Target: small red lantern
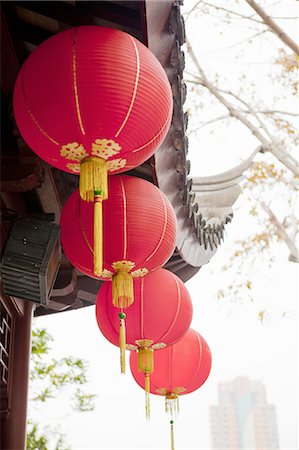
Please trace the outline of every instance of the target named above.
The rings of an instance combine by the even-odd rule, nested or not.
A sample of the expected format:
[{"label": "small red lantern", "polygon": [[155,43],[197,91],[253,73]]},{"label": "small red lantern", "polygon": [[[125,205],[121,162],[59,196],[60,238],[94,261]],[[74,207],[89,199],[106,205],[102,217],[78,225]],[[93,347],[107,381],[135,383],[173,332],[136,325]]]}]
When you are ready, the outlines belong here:
[{"label": "small red lantern", "polygon": [[[154,355],[155,371],[151,376],[151,380],[150,393],[160,395],[165,397],[165,410],[171,414],[171,437],[173,445],[173,415],[178,413],[179,409],[179,396],[193,392],[203,385],[209,375],[211,368],[211,352],[208,345],[202,336],[197,332],[190,328],[178,342],[171,346],[161,350]],[[133,351],[130,356],[130,366],[132,374],[136,382],[144,389],[146,389],[144,379],[138,370],[138,357]]]},{"label": "small red lantern", "polygon": [[146,391],[149,393],[150,375],[154,371],[153,358],[154,350],[167,347],[181,339],[188,329],[192,318],[192,303],[188,291],[183,283],[176,275],[164,269],[159,269],[142,278],[136,279],[134,283],[134,304],[128,308],[126,323],[126,341],[119,337],[119,326],[122,331],[125,315],[122,309],[113,308],[111,301],[111,287],[110,283],[104,283],[98,294],[96,304],[96,315],[99,328],[105,337],[113,344],[121,347],[123,364],[125,348],[132,350],[137,350],[136,357],[138,361],[138,370],[143,378]]},{"label": "small red lantern", "polygon": [[[58,33],[42,43],[29,57],[22,66],[16,82],[14,93],[14,112],[17,124],[24,139],[34,152],[48,163],[62,170],[80,175],[80,195],[83,200],[92,201],[96,198],[96,208],[99,212],[95,216],[95,227],[99,230],[101,226],[101,202],[107,198],[107,172],[115,174],[128,170],[139,165],[150,157],[162,142],[168,131],[172,114],[172,98],[171,89],[163,67],[149,49],[130,35],[116,29],[94,26],[81,26]],[[95,244],[95,269],[101,272],[100,236]]]},{"label": "small red lantern", "polygon": [[123,308],[128,307],[133,301],[133,278],[142,277],[151,271],[164,265],[174,251],[176,234],[176,217],[173,209],[167,198],[155,185],[140,178],[120,175],[109,177],[109,199],[103,203],[103,272],[95,273],[93,263],[93,246],[94,236],[93,217],[94,213],[92,205],[81,200],[78,189],[70,196],[63,208],[61,216],[61,237],[62,245],[65,255],[76,268],[88,276],[112,281],[113,297],[113,303],[116,307]]}]

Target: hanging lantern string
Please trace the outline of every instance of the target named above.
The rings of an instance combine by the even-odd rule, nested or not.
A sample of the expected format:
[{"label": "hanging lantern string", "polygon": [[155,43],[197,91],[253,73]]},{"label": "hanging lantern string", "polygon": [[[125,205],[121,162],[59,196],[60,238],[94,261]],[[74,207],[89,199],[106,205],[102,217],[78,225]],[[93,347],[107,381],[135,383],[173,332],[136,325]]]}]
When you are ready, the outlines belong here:
[{"label": "hanging lantern string", "polygon": [[122,311],[119,315],[120,320],[119,337],[120,355],[120,359],[121,373],[125,375],[126,369],[126,361],[125,357],[126,343],[126,331],[125,322],[126,314]]},{"label": "hanging lantern string", "polygon": [[104,159],[97,157],[87,157],[81,162],[80,169],[80,197],[85,201],[90,202],[94,202],[94,273],[99,276],[100,276],[103,270],[103,229],[102,206],[102,201],[108,199],[108,177],[106,161]]},{"label": "hanging lantern string", "polygon": [[174,421],[172,420],[170,420],[171,430],[170,429],[171,433],[171,450],[175,450],[174,441]]}]

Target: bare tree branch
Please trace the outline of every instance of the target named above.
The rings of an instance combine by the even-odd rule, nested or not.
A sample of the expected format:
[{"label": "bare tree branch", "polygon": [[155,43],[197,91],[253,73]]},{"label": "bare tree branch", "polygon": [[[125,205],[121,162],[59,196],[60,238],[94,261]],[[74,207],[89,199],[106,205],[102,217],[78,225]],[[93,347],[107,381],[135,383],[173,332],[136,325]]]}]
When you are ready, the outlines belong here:
[{"label": "bare tree branch", "polygon": [[274,34],[286,45],[291,49],[299,56],[299,48],[298,46],[278,25],[254,0],[245,0],[251,8],[255,10],[258,15],[263,19],[263,21]]},{"label": "bare tree branch", "polygon": [[230,118],[230,114],[225,114],[221,116],[219,116],[217,117],[201,124],[199,127],[200,128],[202,128],[211,124],[225,119]]},{"label": "bare tree branch", "polygon": [[[294,113],[280,110],[256,110],[256,113],[259,114],[271,115],[273,114],[290,115],[288,116],[298,117],[299,115],[298,113]],[[242,110],[242,112],[246,113],[250,113],[250,111],[248,110]]]},{"label": "bare tree branch", "polygon": [[211,3],[206,2],[204,1],[200,1],[202,2],[198,2],[198,3],[196,6],[200,3],[206,6],[208,6],[214,8],[214,9],[223,11],[236,16],[239,17],[256,22],[260,24],[263,24],[263,21],[261,21],[252,17],[253,16],[247,16],[236,12],[225,8],[223,7],[218,6]]},{"label": "bare tree branch", "polygon": [[[198,81],[198,83],[207,88],[218,100],[221,103],[227,108],[231,116],[236,118],[246,126],[251,132],[262,144],[265,151],[269,151],[292,172],[296,175],[299,175],[298,162],[288,153],[281,146],[274,138],[268,140],[255,125],[239,110],[225,97],[221,93],[219,88],[218,88],[209,81],[197,59],[188,38],[186,41],[187,49],[194,64],[199,73],[198,77],[194,76]],[[246,103],[246,107],[248,107],[247,103],[240,99],[239,100],[242,104]],[[230,93],[230,91],[223,91],[226,93]],[[236,94],[231,94],[236,98]]]},{"label": "bare tree branch", "polygon": [[260,204],[263,209],[267,214],[270,218],[271,222],[276,226],[277,232],[279,236],[285,243],[290,251],[289,260],[290,261],[295,262],[299,262],[299,253],[294,241],[291,238],[286,231],[284,227],[273,212],[269,207],[264,201],[261,201]]}]

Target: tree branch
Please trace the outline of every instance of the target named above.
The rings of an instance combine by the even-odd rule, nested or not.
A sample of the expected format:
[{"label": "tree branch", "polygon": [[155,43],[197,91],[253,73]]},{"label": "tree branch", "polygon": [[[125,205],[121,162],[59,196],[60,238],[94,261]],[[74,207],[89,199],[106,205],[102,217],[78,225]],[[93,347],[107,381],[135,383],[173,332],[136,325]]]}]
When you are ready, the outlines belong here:
[{"label": "tree branch", "polygon": [[245,0],[251,8],[255,10],[258,15],[263,19],[263,21],[274,34],[286,45],[291,49],[299,56],[299,48],[298,46],[278,25],[254,0]]},{"label": "tree branch", "polygon": [[280,238],[284,241],[290,251],[289,260],[290,261],[299,263],[299,254],[298,249],[293,241],[286,231],[284,227],[273,212],[269,207],[264,201],[260,201],[260,205],[270,218],[271,222],[273,223],[277,230],[277,232]]},{"label": "tree branch", "polygon": [[[299,170],[297,161],[279,145],[274,138],[269,141],[254,124],[226,98],[220,93],[220,90],[209,81],[198,61],[195,55],[191,45],[188,39],[186,39],[186,43],[187,49],[194,64],[199,73],[199,77],[195,77],[198,81],[198,83],[207,88],[218,100],[221,103],[227,108],[231,116],[236,118],[246,126],[256,138],[260,141],[264,148],[264,150],[270,151],[277,159],[296,175],[299,175]],[[239,99],[243,105],[244,101]],[[226,91],[226,93],[230,93],[230,91]],[[237,97],[234,93],[233,96]]]},{"label": "tree branch", "polygon": [[[267,115],[276,114],[287,115],[295,117],[298,117],[299,115],[298,113],[294,113],[280,110],[257,110],[256,113],[259,114],[263,114]],[[247,113],[252,113],[248,110],[242,110],[242,112]]]},{"label": "tree branch", "polygon": [[263,22],[259,20],[254,18],[251,16],[247,16],[236,12],[210,3],[203,1],[197,3],[202,3],[203,5],[211,7],[217,10],[220,10],[236,16],[239,17],[256,22],[260,24],[263,24]]},{"label": "tree branch", "polygon": [[217,117],[201,124],[199,128],[202,128],[211,124],[225,119],[230,118],[230,114],[225,114],[221,116],[219,116]]}]

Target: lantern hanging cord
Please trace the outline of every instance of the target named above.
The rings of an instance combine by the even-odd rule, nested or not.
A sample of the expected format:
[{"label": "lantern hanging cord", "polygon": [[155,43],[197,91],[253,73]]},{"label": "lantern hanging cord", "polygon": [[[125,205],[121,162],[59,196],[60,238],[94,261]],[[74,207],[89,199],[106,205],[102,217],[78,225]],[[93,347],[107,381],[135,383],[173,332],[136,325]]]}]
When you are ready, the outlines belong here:
[{"label": "lantern hanging cord", "polygon": [[171,435],[171,450],[175,450],[174,437],[174,421],[172,420],[170,420],[171,430],[170,429]]},{"label": "lantern hanging cord", "polygon": [[120,355],[120,359],[121,373],[125,375],[126,369],[126,361],[125,357],[126,341],[126,334],[125,321],[126,315],[123,311],[119,315],[120,320],[119,337]]}]

